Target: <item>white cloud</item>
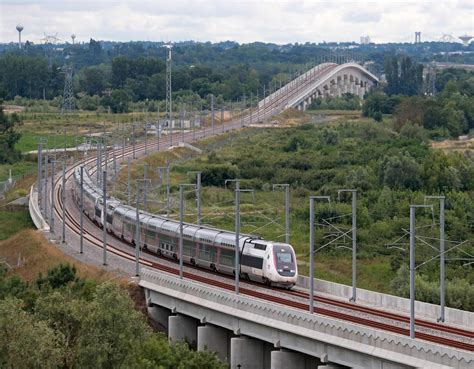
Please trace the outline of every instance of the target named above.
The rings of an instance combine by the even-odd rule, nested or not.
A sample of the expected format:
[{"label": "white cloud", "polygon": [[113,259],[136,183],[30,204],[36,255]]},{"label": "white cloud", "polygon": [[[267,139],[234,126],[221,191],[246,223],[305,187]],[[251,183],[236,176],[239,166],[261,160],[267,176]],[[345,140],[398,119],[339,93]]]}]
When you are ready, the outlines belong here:
[{"label": "white cloud", "polygon": [[435,39],[446,33],[456,36],[466,33],[474,33],[474,8],[472,0],[416,1],[368,1],[264,0],[121,0],[78,0],[74,1],[58,0],[0,0],[0,42],[16,41],[17,35],[15,27],[19,22],[24,25],[23,40],[40,41],[44,34],[57,34],[60,39],[69,41],[72,33],[76,34],[78,41],[87,41],[91,38],[124,41],[135,40],[176,41],[192,39],[202,41],[234,40],[243,43],[257,41],[280,43],[334,41],[357,41],[361,35],[370,35],[375,42],[412,41],[414,31],[422,31],[422,39]]}]

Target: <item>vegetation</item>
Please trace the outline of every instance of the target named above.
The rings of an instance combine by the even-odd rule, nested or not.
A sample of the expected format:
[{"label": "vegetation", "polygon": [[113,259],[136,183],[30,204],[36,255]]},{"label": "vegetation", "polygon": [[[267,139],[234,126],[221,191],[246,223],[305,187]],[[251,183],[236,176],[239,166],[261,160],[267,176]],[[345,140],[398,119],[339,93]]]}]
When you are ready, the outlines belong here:
[{"label": "vegetation", "polygon": [[15,143],[19,140],[20,136],[15,129],[15,125],[19,125],[20,121],[17,115],[13,114],[9,116],[5,114],[1,105],[3,101],[0,101],[0,164],[5,163],[11,163],[19,159],[20,153],[15,150]]},{"label": "vegetation", "polygon": [[361,101],[358,96],[350,93],[346,93],[341,97],[337,97],[317,98],[309,105],[308,109],[313,110],[349,110],[360,110],[361,106]]},{"label": "vegetation", "polygon": [[93,280],[80,278],[75,267],[68,265],[60,265],[49,270],[45,276],[39,276],[33,283],[29,283],[17,276],[8,274],[4,264],[0,264],[0,366],[10,368],[151,368],[201,368],[216,369],[225,367],[215,356],[208,353],[191,351],[185,343],[170,347],[164,334],[153,333],[147,326],[144,316],[134,308],[134,303],[125,289],[112,282],[99,283]]},{"label": "vegetation", "polygon": [[[350,123],[344,117],[339,123],[323,125],[306,124],[296,128],[280,129],[246,130],[241,133],[232,133],[215,140],[211,139],[198,144],[207,153],[202,156],[183,151],[162,154],[146,159],[151,167],[164,165],[165,160],[174,160],[172,175],[172,190],[176,191],[178,183],[188,182],[187,171],[201,169],[203,185],[204,222],[233,231],[233,195],[222,187],[226,178],[242,178],[242,187],[256,189],[255,201],[250,194],[242,194],[242,231],[259,235],[268,239],[283,240],[283,200],[281,195],[270,192],[272,183],[289,183],[291,187],[291,242],[299,255],[301,273],[307,273],[308,247],[308,195],[313,194],[328,194],[334,199],[330,206],[318,203],[318,219],[334,219],[342,229],[350,229],[350,203],[343,197],[339,203],[337,190],[344,188],[358,189],[358,232],[359,286],[366,288],[405,295],[408,287],[403,281],[390,285],[402,266],[408,263],[407,244],[409,239],[402,229],[408,229],[408,204],[423,203],[425,195],[443,193],[447,198],[446,222],[448,238],[452,240],[472,240],[474,236],[474,164],[473,155],[470,151],[448,154],[431,149],[428,137],[430,132],[415,124],[407,124],[398,132],[394,129],[395,121],[389,118],[384,124],[361,118]],[[318,277],[344,283],[350,283],[350,255],[343,247],[350,247],[350,239],[343,238],[335,246],[321,250],[316,256],[316,272]],[[451,306],[474,309],[469,300],[458,298],[456,285],[473,284],[472,266],[464,266],[463,253],[458,250],[450,253],[449,259],[460,259],[448,263],[450,286],[448,292]],[[428,301],[436,301],[438,295],[434,291],[438,278],[438,264],[434,261],[420,269],[418,283],[424,283]],[[436,203],[433,216],[430,212],[418,214],[418,223],[425,226],[419,236],[438,237],[438,227],[432,222],[439,217]],[[434,256],[435,252],[427,247],[420,246],[417,252],[417,264]],[[317,245],[321,245],[334,233],[323,227],[316,232]],[[194,221],[192,200],[187,202],[187,220]],[[398,238],[402,237],[403,251],[389,246]],[[124,172],[117,185],[118,195],[123,189],[119,183],[127,183]],[[140,164],[134,167],[134,176],[143,176]],[[472,243],[462,249],[472,253]],[[163,211],[162,202],[153,211]],[[190,190],[188,200],[194,196]]]},{"label": "vegetation", "polygon": [[[172,81],[175,98],[194,95],[200,97],[205,105],[209,104],[207,97],[211,93],[227,101],[241,99],[243,95],[262,96],[264,84],[267,92],[278,87],[317,62],[350,60],[354,58],[363,62],[369,62],[366,66],[378,75],[385,71],[390,86],[386,93],[412,95],[418,93],[421,81],[421,69],[417,62],[427,62],[433,60],[462,62],[469,63],[473,58],[471,45],[467,50],[455,43],[441,43],[366,45],[356,45],[352,43],[295,44],[281,45],[259,43],[243,44],[228,41],[216,44],[187,42],[173,44],[173,77]],[[165,98],[165,68],[166,51],[162,43],[144,42],[119,43],[98,41],[91,39],[89,43],[72,45],[67,44],[55,49],[50,46],[27,43],[21,52],[14,47],[0,46],[0,97],[11,101],[17,96],[33,99],[46,99],[59,103],[63,92],[65,75],[63,65],[68,61],[72,61],[75,67],[74,86],[78,108],[90,111],[110,108],[115,113],[129,110],[132,102],[144,101],[151,110],[156,109],[156,102]],[[456,56],[447,53],[461,50],[466,52]],[[393,52],[403,53],[409,57],[394,57]]]},{"label": "vegetation", "polygon": [[[441,81],[437,86],[441,89],[436,96],[414,96],[392,95],[378,91],[370,94],[364,103],[363,110],[364,116],[368,116],[380,121],[383,114],[394,114],[396,131],[401,132],[405,125],[414,125],[424,127],[431,138],[457,137],[474,129],[474,72],[462,72],[450,70],[446,70],[438,77]],[[403,91],[401,81],[395,81],[393,87],[388,80],[387,91],[393,91],[397,93]]]}]

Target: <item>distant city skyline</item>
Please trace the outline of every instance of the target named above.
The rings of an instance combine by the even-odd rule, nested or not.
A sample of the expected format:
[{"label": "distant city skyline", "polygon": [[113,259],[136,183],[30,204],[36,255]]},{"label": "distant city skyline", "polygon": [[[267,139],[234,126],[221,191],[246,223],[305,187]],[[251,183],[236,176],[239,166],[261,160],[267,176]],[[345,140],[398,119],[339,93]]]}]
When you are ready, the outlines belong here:
[{"label": "distant city skyline", "polygon": [[458,37],[464,34],[474,35],[474,8],[472,0],[422,1],[332,1],[304,1],[290,0],[278,1],[262,0],[258,1],[178,0],[174,1],[152,0],[108,0],[98,1],[86,0],[70,1],[48,0],[0,0],[0,43],[17,42],[18,34],[15,28],[17,24],[23,24],[22,41],[40,43],[45,34],[56,35],[62,41],[71,42],[71,33],[76,35],[76,42],[87,42],[91,39],[117,41],[207,41],[216,42],[229,40],[244,43],[257,41],[281,44],[300,42],[360,42],[360,36],[369,36],[371,41],[376,43],[395,42],[414,42],[414,31],[422,31],[421,40],[440,40],[443,34],[450,34],[459,42]]}]

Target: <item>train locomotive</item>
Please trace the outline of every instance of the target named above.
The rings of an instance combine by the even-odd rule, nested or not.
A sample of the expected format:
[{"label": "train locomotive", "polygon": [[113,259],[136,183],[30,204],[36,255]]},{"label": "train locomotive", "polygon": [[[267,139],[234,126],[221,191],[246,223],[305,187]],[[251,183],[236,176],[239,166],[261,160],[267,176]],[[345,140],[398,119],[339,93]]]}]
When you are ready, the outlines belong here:
[{"label": "train locomotive", "polygon": [[[295,252],[290,244],[269,241],[250,235],[241,234],[239,239],[240,261],[240,274],[241,278],[277,287],[290,288],[296,284],[298,273]],[[235,249],[236,237],[235,233],[206,226],[183,223],[183,262],[211,270],[231,275],[235,274]],[[107,213],[103,215],[103,191],[95,186],[88,173],[84,170],[83,183],[83,207],[85,215],[100,227],[105,227],[108,232],[135,246],[137,217],[136,209],[126,205],[111,196],[107,198]],[[179,248],[180,226],[179,221],[146,212],[140,210],[139,215],[140,248],[167,258],[179,260]],[[73,194],[75,202],[80,206],[80,169],[74,172],[74,181]]]}]

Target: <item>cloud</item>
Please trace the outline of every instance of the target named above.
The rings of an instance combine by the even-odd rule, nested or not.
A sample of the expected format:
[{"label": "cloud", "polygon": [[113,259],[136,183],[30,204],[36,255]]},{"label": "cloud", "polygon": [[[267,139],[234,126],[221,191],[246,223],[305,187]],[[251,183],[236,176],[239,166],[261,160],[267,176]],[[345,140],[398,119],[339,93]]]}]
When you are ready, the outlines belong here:
[{"label": "cloud", "polygon": [[72,33],[77,35],[77,41],[87,41],[91,38],[122,41],[137,40],[167,40],[178,41],[192,39],[202,41],[234,40],[243,43],[257,41],[281,43],[335,41],[357,41],[361,35],[370,35],[375,42],[412,41],[414,31],[422,31],[423,39],[435,39],[445,33],[453,34],[474,33],[472,1],[445,0],[441,1],[342,1],[292,0],[163,0],[78,0],[74,1],[54,0],[0,0],[0,42],[16,41],[17,36],[15,25],[21,22],[24,26],[23,39],[39,43],[44,34],[56,34],[63,40],[69,40]]}]

